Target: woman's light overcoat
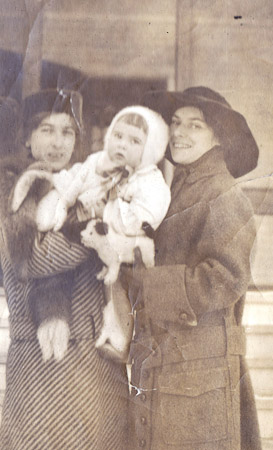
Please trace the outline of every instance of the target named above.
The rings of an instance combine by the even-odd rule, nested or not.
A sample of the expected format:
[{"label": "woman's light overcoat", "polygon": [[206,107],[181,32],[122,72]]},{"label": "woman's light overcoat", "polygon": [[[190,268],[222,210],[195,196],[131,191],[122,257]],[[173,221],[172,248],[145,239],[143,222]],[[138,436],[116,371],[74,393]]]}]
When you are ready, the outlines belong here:
[{"label": "woman's light overcoat", "polygon": [[255,237],[255,229],[252,206],[226,168],[221,149],[217,146],[196,162],[186,167],[176,166],[172,188],[172,201],[167,215],[156,235],[156,267],[145,272],[142,289],[137,293],[135,336],[131,347],[132,373],[131,423],[134,440],[133,448],[145,448],[155,450],[177,449],[190,450],[259,450],[260,445],[255,405],[250,380],[244,360],[245,348],[245,334],[241,324],[245,295],[250,279],[250,255]]}]

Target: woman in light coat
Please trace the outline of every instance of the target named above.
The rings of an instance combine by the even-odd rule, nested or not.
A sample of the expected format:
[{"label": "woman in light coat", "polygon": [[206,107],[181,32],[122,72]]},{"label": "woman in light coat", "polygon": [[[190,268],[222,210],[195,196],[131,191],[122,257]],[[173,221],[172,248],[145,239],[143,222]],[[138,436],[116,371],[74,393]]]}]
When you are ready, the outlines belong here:
[{"label": "woman in light coat", "polygon": [[166,217],[156,233],[156,267],[146,270],[141,263],[141,255],[137,252],[134,270],[123,269],[123,280],[135,312],[135,335],[131,347],[132,375],[131,384],[132,394],[130,403],[133,449],[142,448],[153,450],[261,450],[253,392],[245,360],[245,337],[242,320],[245,297],[250,279],[250,254],[256,234],[251,204],[234,179],[255,169],[258,157],[258,148],[243,116],[233,110],[223,97],[209,88],[195,86],[180,93],[154,93],[146,98],[145,104],[161,113],[170,126],[169,157],[175,166],[173,182],[171,187],[172,201]]}]

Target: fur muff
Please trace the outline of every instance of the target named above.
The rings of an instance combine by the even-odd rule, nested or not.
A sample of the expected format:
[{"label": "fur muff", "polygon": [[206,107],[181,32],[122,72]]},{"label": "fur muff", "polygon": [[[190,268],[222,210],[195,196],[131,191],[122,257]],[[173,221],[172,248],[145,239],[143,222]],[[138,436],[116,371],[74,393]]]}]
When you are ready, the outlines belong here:
[{"label": "fur muff", "polygon": [[[48,181],[48,185],[45,194],[53,184],[52,176],[52,172],[50,167],[47,163],[43,162],[35,162],[28,167],[19,178],[15,184],[11,194],[11,208],[12,212],[17,212],[20,207],[26,198],[30,190],[33,189],[33,183],[37,185],[38,181],[36,180],[40,180],[40,186],[42,181],[43,180]],[[38,187],[38,197],[40,193]]]},{"label": "fur muff", "polygon": [[[49,173],[43,163],[37,163],[32,158],[12,159],[2,160],[0,168],[0,205],[1,221],[3,225],[1,230],[8,253],[9,258],[13,266],[15,275],[24,282],[28,277],[28,261],[31,256],[34,240],[37,235],[36,212],[39,202],[51,188]],[[69,324],[71,312],[70,298],[73,281],[73,272],[66,274],[61,274],[46,278],[33,280],[32,288],[29,294],[29,310],[31,318],[37,329],[44,322],[48,322],[49,318],[61,321],[66,331],[66,343],[62,352],[54,351],[54,347],[59,348],[53,338],[51,350],[48,350],[48,342],[44,341],[44,350],[40,339],[41,349],[45,360],[54,355],[57,360],[63,357],[67,349],[69,334]],[[37,172],[34,177],[30,174],[38,171],[48,175],[37,176]],[[48,297],[48,292],[55,292],[54,297]]]},{"label": "fur muff", "polygon": [[27,262],[31,255],[31,251],[36,234],[37,229],[35,221],[35,212],[39,201],[49,189],[49,183],[45,180],[39,180],[34,182],[29,190],[29,194],[16,214],[12,214],[11,201],[13,195],[13,191],[20,176],[34,161],[32,158],[6,158],[1,161],[0,170],[0,209],[2,225],[2,232],[6,247],[8,250],[10,260],[18,277],[23,278],[27,277]]}]

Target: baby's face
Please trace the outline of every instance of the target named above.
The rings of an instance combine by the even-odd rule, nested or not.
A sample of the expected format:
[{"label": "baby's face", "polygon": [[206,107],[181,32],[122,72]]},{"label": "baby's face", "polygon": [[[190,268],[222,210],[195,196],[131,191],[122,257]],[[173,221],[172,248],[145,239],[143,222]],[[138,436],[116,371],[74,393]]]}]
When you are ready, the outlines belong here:
[{"label": "baby's face", "polygon": [[128,165],[134,169],[140,165],[142,158],[143,153],[147,138],[147,136],[142,129],[126,123],[121,120],[116,123],[109,138],[108,147],[108,154],[111,161],[119,166],[124,166]]}]

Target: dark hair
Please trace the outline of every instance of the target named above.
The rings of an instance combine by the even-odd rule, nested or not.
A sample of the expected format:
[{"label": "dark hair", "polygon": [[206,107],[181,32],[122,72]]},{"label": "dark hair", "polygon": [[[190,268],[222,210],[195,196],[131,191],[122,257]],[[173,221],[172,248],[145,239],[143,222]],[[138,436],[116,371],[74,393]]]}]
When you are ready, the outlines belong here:
[{"label": "dark hair", "polygon": [[[33,131],[37,129],[43,120],[53,114],[63,114],[60,112],[61,113],[40,112],[30,118],[30,119],[25,125],[23,131],[23,138],[25,143],[29,138],[30,138]],[[73,116],[67,113],[64,113],[70,116],[72,120],[72,124],[74,129],[76,133],[76,135],[79,134],[79,130],[76,124]]]},{"label": "dark hair", "polygon": [[41,123],[46,117],[50,115],[50,113],[46,112],[41,112],[31,117],[29,121],[25,123],[22,132],[22,143],[25,144],[27,140],[31,138],[31,136],[32,132],[38,128]]},{"label": "dark hair", "polygon": [[148,125],[146,121],[140,114],[133,113],[129,113],[121,116],[118,120],[119,123],[120,121],[124,122],[127,124],[132,125],[140,129],[147,135],[148,133]]}]

